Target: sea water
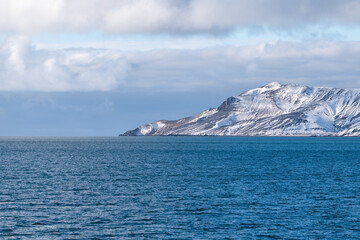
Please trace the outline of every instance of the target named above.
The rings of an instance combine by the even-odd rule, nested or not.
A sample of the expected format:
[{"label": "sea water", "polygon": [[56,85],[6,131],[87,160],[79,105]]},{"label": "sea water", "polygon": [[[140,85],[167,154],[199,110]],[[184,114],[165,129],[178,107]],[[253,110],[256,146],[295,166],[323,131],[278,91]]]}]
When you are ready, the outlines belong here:
[{"label": "sea water", "polygon": [[262,137],[146,137],[22,138],[2,137],[0,141],[0,239],[360,239],[360,138]]}]

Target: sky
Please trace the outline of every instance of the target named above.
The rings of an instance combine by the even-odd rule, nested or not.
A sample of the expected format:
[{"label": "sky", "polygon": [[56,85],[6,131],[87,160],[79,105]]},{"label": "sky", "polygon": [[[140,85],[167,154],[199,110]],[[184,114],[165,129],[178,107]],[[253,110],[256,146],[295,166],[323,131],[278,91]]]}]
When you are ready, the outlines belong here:
[{"label": "sky", "polygon": [[191,0],[0,0],[0,136],[114,136],[145,123],[162,119],[176,119],[188,116],[219,105],[228,97],[276,81],[281,83],[346,88],[360,88],[360,1],[352,0]]}]

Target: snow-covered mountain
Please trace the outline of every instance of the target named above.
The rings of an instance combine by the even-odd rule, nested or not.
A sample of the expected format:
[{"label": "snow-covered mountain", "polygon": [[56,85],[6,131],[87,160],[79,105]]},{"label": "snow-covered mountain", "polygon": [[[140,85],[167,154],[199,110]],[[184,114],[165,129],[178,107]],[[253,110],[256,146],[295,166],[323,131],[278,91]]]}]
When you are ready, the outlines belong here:
[{"label": "snow-covered mountain", "polygon": [[260,88],[253,89],[236,96],[230,97],[217,108],[213,108],[192,116],[173,121],[165,120],[161,120],[139,126],[133,130],[128,131],[123,134],[124,136],[153,135],[208,135],[231,136],[360,136],[360,90],[349,90],[334,88],[301,86],[289,84],[283,85],[276,82],[273,82]]}]

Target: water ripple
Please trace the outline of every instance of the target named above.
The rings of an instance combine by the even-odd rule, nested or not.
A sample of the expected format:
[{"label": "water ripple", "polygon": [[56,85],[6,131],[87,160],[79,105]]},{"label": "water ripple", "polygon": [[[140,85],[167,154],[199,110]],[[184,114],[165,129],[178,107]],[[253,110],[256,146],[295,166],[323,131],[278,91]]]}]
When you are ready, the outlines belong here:
[{"label": "water ripple", "polygon": [[3,138],[0,142],[0,239],[198,239],[360,239],[360,159],[359,138],[251,138],[187,137],[47,138]]}]

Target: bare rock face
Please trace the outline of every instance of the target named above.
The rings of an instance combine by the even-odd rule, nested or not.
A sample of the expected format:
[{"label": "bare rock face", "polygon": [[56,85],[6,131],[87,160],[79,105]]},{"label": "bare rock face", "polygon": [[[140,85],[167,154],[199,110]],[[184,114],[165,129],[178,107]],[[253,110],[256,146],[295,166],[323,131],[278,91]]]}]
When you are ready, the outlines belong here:
[{"label": "bare rock face", "polygon": [[360,136],[360,90],[349,90],[334,88],[300,86],[291,84],[283,85],[273,82],[260,88],[253,89],[236,96],[230,97],[217,108],[207,110],[193,116],[173,121],[162,120],[142,125],[132,130],[125,132],[122,136],[169,135],[206,135],[229,136]]}]

